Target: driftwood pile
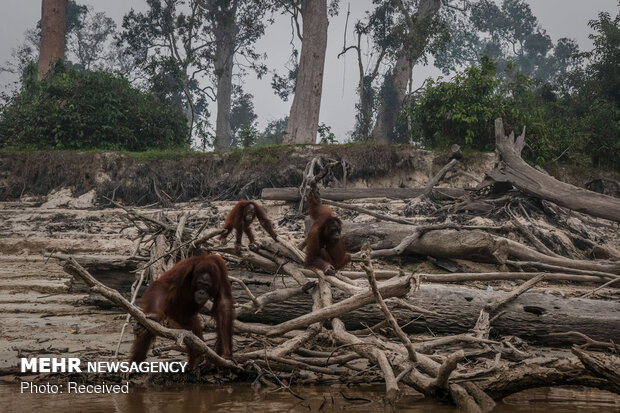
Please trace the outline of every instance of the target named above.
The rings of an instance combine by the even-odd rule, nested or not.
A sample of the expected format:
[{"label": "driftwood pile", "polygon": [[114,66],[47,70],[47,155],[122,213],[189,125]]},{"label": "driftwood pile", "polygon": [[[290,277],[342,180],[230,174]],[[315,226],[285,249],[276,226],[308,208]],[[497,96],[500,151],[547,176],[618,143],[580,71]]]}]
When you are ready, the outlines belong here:
[{"label": "driftwood pile", "polygon": [[[147,216],[126,208],[126,218],[140,231],[133,262],[137,278],[129,300],[96,280],[85,270],[98,264],[65,257],[65,270],[83,280],[95,291],[127,310],[135,320],[156,334],[175,341],[174,349],[189,346],[202,353],[210,364],[230,370],[234,375],[293,392],[292,384],[384,382],[386,404],[393,405],[404,386],[469,411],[489,411],[498,399],[531,387],[571,384],[589,386],[620,393],[620,308],[613,284],[620,280],[620,253],[599,235],[619,230],[620,200],[563,184],[523,162],[520,156],[525,136],[506,136],[500,119],[496,121],[497,165],[475,191],[435,189],[445,174],[459,165],[454,159],[425,187],[414,192],[403,216],[387,215],[378,208],[362,207],[333,201],[347,199],[347,189],[322,190],[323,201],[343,217],[345,241],[354,258],[353,268],[330,275],[303,268],[303,233],[280,235],[277,242],[267,240],[253,250],[245,249],[239,254],[215,241],[220,232],[210,221],[200,222],[182,214],[175,222],[163,214]],[[159,276],[177,261],[200,251],[220,253],[229,263],[236,301],[234,362],[223,359],[189,331],[169,329],[149,319],[134,304],[140,285]],[[588,285],[587,297],[571,298],[527,291],[542,283]],[[266,190],[268,199],[304,199],[299,188]],[[318,181],[330,168],[315,162],[307,168],[307,183]],[[403,269],[410,258],[425,262],[427,271]],[[344,218],[358,213],[378,220],[351,224]],[[450,283],[485,283],[487,290],[455,286]],[[498,281],[508,290],[498,291],[490,286]],[[547,229],[535,226],[535,220],[548,222]],[[207,330],[213,330],[212,321],[203,317]],[[315,165],[324,173],[314,176]]]}]

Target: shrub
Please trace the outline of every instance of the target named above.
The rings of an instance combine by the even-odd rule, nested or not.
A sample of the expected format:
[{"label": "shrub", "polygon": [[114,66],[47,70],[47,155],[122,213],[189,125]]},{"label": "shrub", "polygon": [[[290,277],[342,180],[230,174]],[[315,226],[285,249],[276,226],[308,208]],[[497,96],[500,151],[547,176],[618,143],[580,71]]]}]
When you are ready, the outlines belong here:
[{"label": "shrub", "polygon": [[151,148],[161,149],[187,146],[189,142],[188,130],[184,115],[170,105],[151,94],[132,87],[127,80],[106,72],[95,72],[77,69],[60,61],[44,80],[36,81],[36,66],[30,65],[25,71],[21,89],[8,99],[0,111],[0,146],[29,147],[39,149],[95,149],[141,151]]},{"label": "shrub", "polygon": [[430,80],[423,94],[412,100],[408,108],[409,113],[414,123],[414,139],[428,147],[438,147],[447,146],[454,143],[479,149],[492,149],[494,143],[492,127],[494,118],[501,116],[503,101],[495,94],[500,82],[496,76],[495,66],[491,60],[485,57],[480,66],[473,66],[458,74],[451,81],[437,82]]}]

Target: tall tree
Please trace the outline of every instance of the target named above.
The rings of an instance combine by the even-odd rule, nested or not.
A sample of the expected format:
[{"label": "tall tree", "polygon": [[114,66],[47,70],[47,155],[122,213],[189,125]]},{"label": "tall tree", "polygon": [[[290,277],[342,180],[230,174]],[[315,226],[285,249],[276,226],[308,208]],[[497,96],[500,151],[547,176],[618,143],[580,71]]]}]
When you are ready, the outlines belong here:
[{"label": "tall tree", "polygon": [[442,0],[420,0],[416,12],[411,12],[412,5],[402,0],[393,0],[396,6],[402,15],[404,23],[398,30],[402,30],[401,46],[396,55],[396,60],[390,72],[385,76],[381,93],[381,99],[374,128],[371,133],[372,139],[378,142],[389,143],[394,141],[395,130],[402,106],[405,99],[413,68],[417,61],[423,56],[426,51],[431,30],[433,18],[439,10]]},{"label": "tall tree", "polygon": [[57,60],[64,59],[66,22],[66,18],[67,0],[42,0],[41,27],[41,41],[38,64],[38,79],[41,80]]},{"label": "tall tree", "polygon": [[[134,67],[133,61],[123,58],[113,41],[116,29],[116,23],[102,12],[95,12],[91,5],[79,5],[73,0],[69,0],[66,7],[65,54],[65,60],[79,65],[88,70],[91,69],[117,71],[127,76]],[[28,29],[24,32],[24,42],[12,50],[11,59],[0,66],[0,70],[21,75],[28,64],[36,60],[41,40],[41,21],[37,21],[36,27]]]},{"label": "tall tree", "polygon": [[[230,116],[233,87],[232,83],[236,56],[241,55],[260,76],[265,71],[264,66],[259,63],[261,56],[253,50],[252,44],[264,34],[263,15],[269,4],[258,0],[148,0],[149,10],[143,14],[132,11],[124,17],[122,40],[126,45],[126,50],[136,56],[152,79],[165,80],[167,86],[176,86],[183,92],[188,125],[193,126],[197,115],[202,116],[200,131],[205,135],[206,113],[206,98],[217,102],[216,136],[213,143],[216,149],[228,149],[232,142],[232,132],[230,128]],[[176,93],[170,89],[171,96]]]},{"label": "tall tree", "polygon": [[[246,67],[255,71],[260,79],[266,71],[266,67],[261,62],[262,57],[253,48],[254,43],[264,34],[265,26],[263,19],[265,12],[271,8],[271,2],[262,0],[203,0],[203,5],[206,11],[213,37],[214,50],[213,55],[217,108],[216,133],[214,145],[216,149],[229,149],[233,142],[233,132],[231,128],[231,111],[233,87],[233,79],[235,64],[241,75]],[[235,57],[243,57],[244,64],[236,64]]]},{"label": "tall tree", "polygon": [[236,41],[240,29],[237,23],[237,13],[240,1],[205,0],[205,5],[212,23],[215,43],[214,60],[213,59],[217,96],[216,94],[217,108],[216,133],[214,146],[218,149],[231,148],[233,141],[233,132],[231,128],[231,111],[233,87],[233,72]]},{"label": "tall tree", "polygon": [[324,66],[327,43],[328,16],[327,11],[327,0],[301,0],[301,14],[303,21],[302,45],[296,82],[295,93],[291,107],[286,133],[285,143],[315,143],[316,139],[322,92]]},{"label": "tall tree", "polygon": [[552,82],[565,75],[577,61],[572,58],[578,53],[578,46],[572,39],[560,38],[555,44],[543,28],[527,3],[523,0],[503,0],[500,4],[491,0],[469,1],[460,16],[450,23],[450,41],[435,56],[435,65],[447,74],[455,67],[460,67],[480,63],[482,55],[487,55],[497,62],[500,76],[509,64],[523,74],[545,82]]},{"label": "tall tree", "polygon": [[[345,43],[339,57],[350,51],[355,51],[357,59],[359,76],[358,81],[358,102],[356,106],[356,117],[355,127],[352,136],[355,141],[362,141],[370,139],[370,134],[372,130],[377,98],[377,80],[385,63],[399,48],[399,37],[394,29],[396,12],[391,2],[382,2],[363,20],[356,22],[354,30],[357,42],[351,45],[346,44],[346,27],[345,31]],[[366,37],[366,42],[369,46],[365,51],[362,47],[362,37]]]},{"label": "tall tree", "polygon": [[196,102],[200,96],[210,91],[198,88],[198,81],[207,75],[210,69],[211,55],[211,38],[201,0],[147,0],[149,7],[147,11],[142,13],[136,12],[132,9],[123,19],[123,31],[119,38],[119,43],[123,45],[126,53],[132,55],[161,95],[177,96],[181,91],[188,129],[192,132],[197,117]]}]

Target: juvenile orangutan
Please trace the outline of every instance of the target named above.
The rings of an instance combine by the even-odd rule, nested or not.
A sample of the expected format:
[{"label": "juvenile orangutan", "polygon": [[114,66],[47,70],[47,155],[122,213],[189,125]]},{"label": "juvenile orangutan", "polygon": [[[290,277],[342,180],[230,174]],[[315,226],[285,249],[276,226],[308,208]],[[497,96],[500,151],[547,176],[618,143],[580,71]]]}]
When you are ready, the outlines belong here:
[{"label": "juvenile orangutan", "polygon": [[228,236],[234,229],[236,233],[235,251],[240,252],[242,238],[244,231],[247,236],[251,245],[256,245],[254,235],[250,226],[256,217],[261,225],[274,240],[278,239],[274,229],[272,223],[267,216],[264,210],[256,202],[245,200],[240,200],[233,208],[227,216],[224,226],[224,232],[219,236],[223,244]]}]

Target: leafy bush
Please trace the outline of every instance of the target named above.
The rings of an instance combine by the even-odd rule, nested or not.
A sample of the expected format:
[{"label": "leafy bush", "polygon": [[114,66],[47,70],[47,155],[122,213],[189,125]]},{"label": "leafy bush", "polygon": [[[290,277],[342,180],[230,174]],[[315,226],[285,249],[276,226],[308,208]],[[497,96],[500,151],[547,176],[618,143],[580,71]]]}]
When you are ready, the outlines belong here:
[{"label": "leafy bush", "polygon": [[240,128],[238,132],[238,136],[240,143],[243,148],[247,148],[255,145],[257,141],[259,136],[259,132],[253,124],[243,124]]},{"label": "leafy bush", "polygon": [[484,56],[480,65],[467,68],[449,81],[437,82],[431,81],[423,93],[410,101],[406,113],[412,121],[411,139],[429,148],[444,148],[454,143],[477,150],[492,150],[494,146],[493,119],[502,116],[505,124],[517,134],[526,126],[527,146],[523,153],[525,158],[539,164],[559,160],[566,161],[583,166],[603,166],[618,169],[620,165],[620,106],[608,97],[608,88],[596,93],[599,82],[589,70],[579,76],[572,74],[574,86],[567,89],[566,85],[544,83],[540,84],[508,67],[507,72],[498,77],[493,61]]},{"label": "leafy bush", "polygon": [[491,149],[493,145],[493,133],[492,129],[493,119],[502,115],[502,99],[496,93],[499,82],[494,64],[490,59],[485,57],[480,66],[473,66],[468,68],[462,73],[456,75],[450,82],[435,82],[431,79],[423,94],[411,101],[408,111],[414,123],[414,133],[422,144],[429,147],[436,147],[447,146],[454,143],[470,146],[477,149]]},{"label": "leafy bush", "polygon": [[32,64],[26,69],[21,89],[8,99],[0,111],[0,146],[30,147],[38,149],[95,149],[141,151],[152,148],[186,147],[189,142],[188,129],[183,114],[150,93],[141,91],[131,86],[126,79],[117,77],[109,73],[78,70],[70,65],[59,62],[48,76],[40,82],[36,80],[36,67]]}]

